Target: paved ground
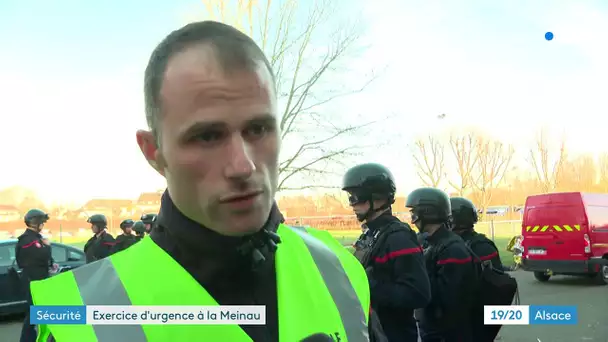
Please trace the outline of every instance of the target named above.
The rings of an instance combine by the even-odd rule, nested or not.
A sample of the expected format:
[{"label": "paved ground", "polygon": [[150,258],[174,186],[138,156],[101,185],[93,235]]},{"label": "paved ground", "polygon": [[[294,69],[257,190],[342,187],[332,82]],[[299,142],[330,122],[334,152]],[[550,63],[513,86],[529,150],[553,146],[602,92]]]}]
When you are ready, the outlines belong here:
[{"label": "paved ground", "polygon": [[519,282],[521,304],[533,305],[574,305],[578,306],[579,324],[575,326],[551,326],[547,325],[521,326],[508,326],[501,329],[502,342],[575,342],[579,341],[600,342],[608,342],[608,287],[594,285],[590,279],[579,277],[556,276],[546,283],[540,283],[534,279],[532,273],[519,271],[514,273]]},{"label": "paved ground", "polygon": [[[596,286],[588,278],[557,276],[546,283],[540,283],[533,278],[532,273],[519,271],[514,273],[520,285],[520,296],[522,304],[551,305],[578,305],[579,324],[575,326],[509,326],[502,328],[500,342],[576,342],[580,341],[593,342],[608,342],[608,286]],[[19,341],[22,317],[13,317],[9,319],[3,319],[0,325],[0,342],[15,342]]]}]

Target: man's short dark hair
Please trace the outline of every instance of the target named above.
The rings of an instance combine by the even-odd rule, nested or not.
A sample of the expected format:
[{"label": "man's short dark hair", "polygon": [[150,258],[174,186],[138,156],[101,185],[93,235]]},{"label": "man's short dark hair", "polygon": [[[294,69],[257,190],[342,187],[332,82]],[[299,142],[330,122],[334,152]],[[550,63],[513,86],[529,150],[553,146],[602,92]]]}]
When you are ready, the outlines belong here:
[{"label": "man's short dark hair", "polygon": [[268,60],[258,45],[248,36],[232,26],[213,21],[203,21],[189,24],[171,33],[156,47],[151,56],[145,71],[144,85],[145,107],[147,123],[157,139],[157,145],[159,141],[158,120],[159,122],[161,104],[160,97],[160,91],[168,63],[174,55],[194,45],[201,44],[208,44],[216,55],[220,67],[226,71],[237,69],[256,70],[262,62],[271,74],[274,84],[274,74]]}]

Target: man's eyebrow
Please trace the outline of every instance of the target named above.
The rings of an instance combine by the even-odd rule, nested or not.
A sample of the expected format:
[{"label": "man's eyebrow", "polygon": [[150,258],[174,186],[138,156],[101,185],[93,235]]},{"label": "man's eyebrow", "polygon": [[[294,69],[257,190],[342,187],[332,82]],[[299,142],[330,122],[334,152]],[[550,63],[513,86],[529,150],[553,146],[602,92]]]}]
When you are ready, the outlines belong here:
[{"label": "man's eyebrow", "polygon": [[246,125],[255,124],[267,124],[276,122],[277,119],[276,116],[269,113],[265,113],[263,114],[259,114],[250,119],[246,121]]},{"label": "man's eyebrow", "polygon": [[[209,130],[218,129],[225,129],[229,125],[223,121],[212,121],[204,122],[200,121],[193,124],[187,128],[183,130],[180,136],[184,137],[188,137],[200,132]],[[269,113],[265,113],[263,114],[259,114],[245,121],[244,126],[255,124],[268,124],[276,122],[276,116]]]},{"label": "man's eyebrow", "polygon": [[225,129],[227,125],[225,122],[219,121],[210,121],[206,122],[197,122],[184,129],[179,136],[187,138],[200,132],[215,129]]}]

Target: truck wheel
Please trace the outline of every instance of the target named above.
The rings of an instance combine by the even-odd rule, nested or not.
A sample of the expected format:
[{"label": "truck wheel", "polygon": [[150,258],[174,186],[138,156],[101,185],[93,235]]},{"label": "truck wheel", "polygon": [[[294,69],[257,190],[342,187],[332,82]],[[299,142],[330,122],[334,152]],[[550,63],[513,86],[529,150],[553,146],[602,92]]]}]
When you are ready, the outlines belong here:
[{"label": "truck wheel", "polygon": [[550,278],[551,276],[545,272],[535,271],[534,274],[534,276],[538,281],[543,282],[547,282]]},{"label": "truck wheel", "polygon": [[608,285],[608,265],[604,265],[600,268],[600,272],[598,272],[595,279],[599,285]]}]

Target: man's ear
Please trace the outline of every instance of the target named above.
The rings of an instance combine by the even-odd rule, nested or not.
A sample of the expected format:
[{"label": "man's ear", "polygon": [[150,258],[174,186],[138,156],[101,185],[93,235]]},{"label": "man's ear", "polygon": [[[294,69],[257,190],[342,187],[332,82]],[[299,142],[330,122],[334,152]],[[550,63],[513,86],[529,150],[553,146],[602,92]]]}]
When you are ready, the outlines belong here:
[{"label": "man's ear", "polygon": [[138,130],[136,133],[136,139],[142,153],[148,162],[158,173],[164,177],[164,168],[165,166],[164,159],[157,146],[155,137],[152,132],[143,130]]}]

